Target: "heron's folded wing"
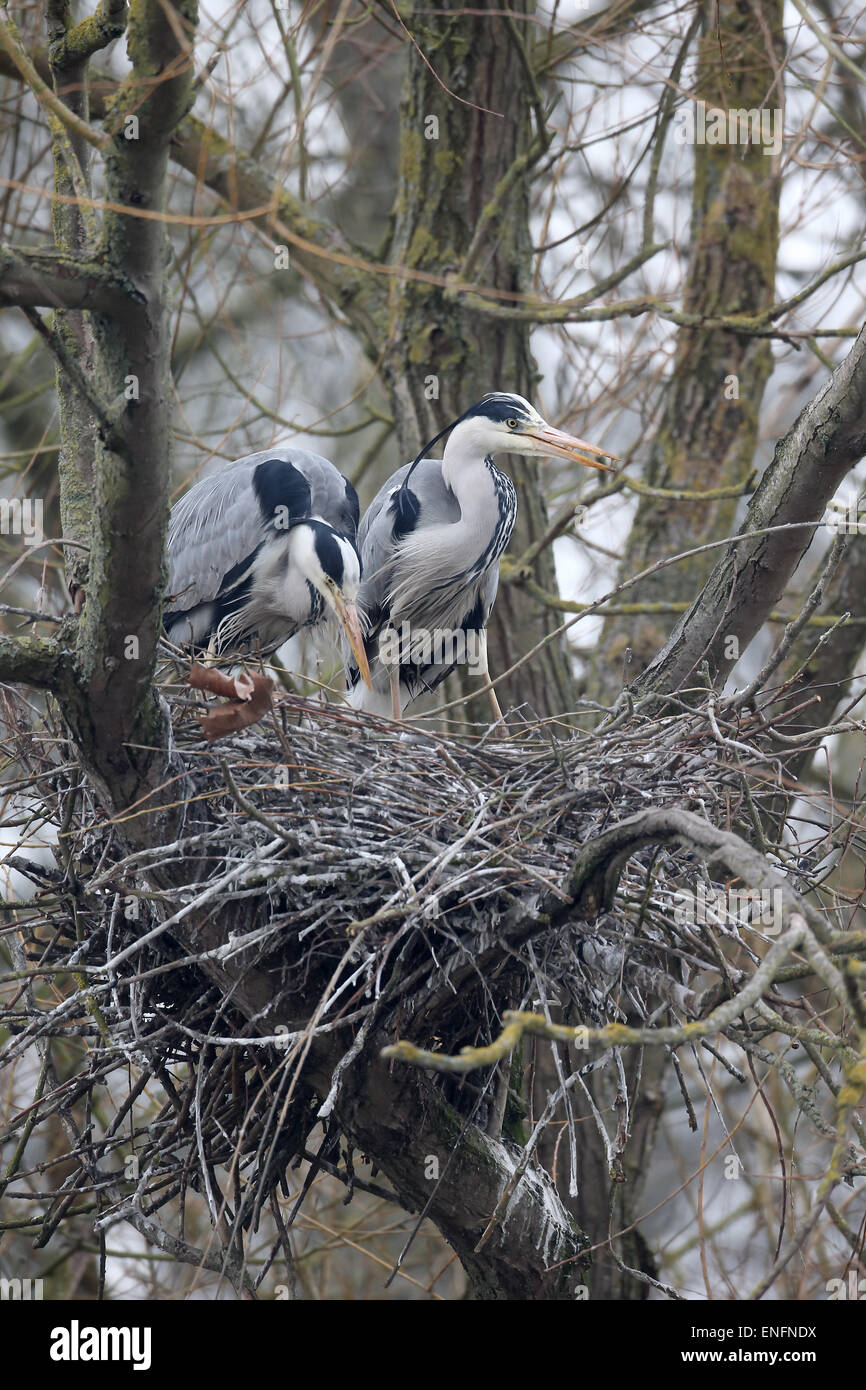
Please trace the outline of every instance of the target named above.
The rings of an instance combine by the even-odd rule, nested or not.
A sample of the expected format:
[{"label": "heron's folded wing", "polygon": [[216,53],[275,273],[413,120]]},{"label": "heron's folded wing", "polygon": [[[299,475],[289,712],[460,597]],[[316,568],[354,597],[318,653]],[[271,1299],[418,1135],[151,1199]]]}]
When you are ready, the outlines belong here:
[{"label": "heron's folded wing", "polygon": [[359,518],[359,504],[357,494],[353,486],[329,460],[320,455],[293,445],[277,443],[269,449],[250,456],[241,462],[253,471],[261,464],[285,464],[300,474],[309,490],[309,499],[303,512],[300,499],[294,492],[291,473],[280,476],[279,470],[275,470],[278,492],[281,487],[294,507],[293,513],[298,519],[303,515],[318,517],[354,542],[357,534]]},{"label": "heron's folded wing", "polygon": [[[392,475],[380,490],[362,518],[358,533],[358,546],[362,562],[362,583],[359,603],[374,634],[388,615],[388,597],[395,585],[395,560],[399,565],[399,549],[402,538],[406,535],[405,509],[401,520],[392,504],[394,495],[408,474],[411,465],[407,464]],[[444,482],[440,461],[423,458],[414,468],[408,486],[418,504],[414,523],[415,528],[454,522],[460,518],[460,508],[453,494]]]},{"label": "heron's folded wing", "polygon": [[285,456],[304,471],[311,488],[311,504],[312,512],[354,542],[357,536],[360,512],[358,496],[354,487],[333,464],[321,456],[300,450],[286,449]]},{"label": "heron's folded wing", "polygon": [[195,484],[175,505],[170,516],[168,543],[168,564],[169,568],[167,614],[187,611],[216,597],[226,579],[251,559],[268,532],[252,485],[253,467],[242,460]]},{"label": "heron's folded wing", "polygon": [[357,530],[358,504],[354,489],[327,459],[296,447],[280,444],[227,465],[193,486],[172,509],[168,542],[169,577],[167,614],[183,612],[208,601],[243,580],[260,545],[271,535],[308,516],[318,516],[353,539]]}]

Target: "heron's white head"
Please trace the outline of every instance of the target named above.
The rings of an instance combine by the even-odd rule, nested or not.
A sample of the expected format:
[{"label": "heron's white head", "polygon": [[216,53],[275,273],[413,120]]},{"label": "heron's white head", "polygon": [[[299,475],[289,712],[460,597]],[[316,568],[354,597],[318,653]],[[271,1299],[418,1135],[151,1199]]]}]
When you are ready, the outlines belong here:
[{"label": "heron's white head", "polygon": [[307,582],[315,588],[342,626],[365,683],[370,686],[370,675],[357,606],[357,600],[361,579],[361,564],[357,549],[351,540],[320,519],[310,519],[293,526],[291,533],[291,550],[293,563],[297,565]]},{"label": "heron's white head", "polygon": [[549,425],[526,399],[516,394],[492,392],[467,410],[451,429],[445,451],[446,461],[474,456],[486,457],[503,452],[532,456],[557,456],[598,469],[612,471],[602,458],[614,459],[613,455]]}]

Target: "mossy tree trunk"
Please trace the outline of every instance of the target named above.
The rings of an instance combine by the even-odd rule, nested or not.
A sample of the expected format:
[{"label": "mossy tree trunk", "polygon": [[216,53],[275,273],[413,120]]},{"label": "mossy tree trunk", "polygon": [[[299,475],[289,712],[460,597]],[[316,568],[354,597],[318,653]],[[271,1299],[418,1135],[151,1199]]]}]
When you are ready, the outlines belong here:
[{"label": "mossy tree trunk", "polygon": [[[68,581],[78,620],[67,620],[56,639],[3,639],[3,657],[14,676],[54,690],[84,762],[109,806],[121,811],[161,784],[166,764],[165,714],[151,680],[161,625],[160,596],[173,442],[165,212],[169,145],[193,97],[192,45],[197,21],[196,0],[178,0],[170,9],[156,0],[104,4],[99,15],[74,24],[67,0],[52,0],[47,9],[48,75],[63,97],[44,91],[6,24],[2,43],[50,111],[56,189],[65,200],[54,212],[55,252],[8,251],[5,259],[22,274],[10,302],[22,305],[58,360],[61,446],[59,468]],[[107,107],[104,136],[88,126],[87,69],[91,55],[127,28],[131,72],[117,86]],[[99,218],[89,201],[91,147],[101,150],[106,205]],[[37,316],[36,309],[48,305],[56,311],[55,323]],[[131,833],[148,836],[146,816]]]},{"label": "mossy tree trunk", "polygon": [[[707,491],[744,483],[752,470],[761,402],[773,362],[767,339],[701,324],[703,320],[732,315],[753,316],[773,305],[778,236],[779,179],[777,161],[763,143],[694,144],[694,182],[690,260],[682,311],[695,316],[695,326],[679,327],[672,373],[666,385],[661,422],[649,450],[644,479],[655,488]],[[696,93],[708,110],[739,111],[783,108],[782,63],[784,53],[781,0],[762,6],[760,14],[750,0],[704,0]],[[700,502],[641,497],[621,562],[620,579],[631,577],[661,559],[731,533],[738,503],[736,496]],[[661,615],[608,618],[598,645],[591,693],[610,701],[621,689],[626,649],[632,650],[625,677],[627,683],[643,670],[665,641],[672,622]],[[632,591],[631,602],[689,602],[697,595],[717,557],[711,551],[661,571]]]},{"label": "mossy tree trunk", "polygon": [[[645,1301],[652,1285],[636,1276],[633,1271],[655,1278],[659,1272],[652,1252],[639,1228],[658,1127],[664,1109],[665,1055],[659,1050],[646,1050],[642,1055],[623,1053],[622,1060],[628,1091],[624,1096],[615,1070],[591,1072],[585,1079],[592,1102],[576,1087],[570,1094],[575,1136],[577,1193],[571,1194],[569,1140],[562,1132],[563,1111],[547,1129],[538,1144],[538,1156],[547,1171],[556,1175],[559,1197],[581,1231],[585,1232],[593,1255],[585,1277],[591,1301]],[[534,1112],[538,1114],[559,1084],[552,1044],[536,1045],[534,1053],[533,1090]],[[597,1118],[600,1114],[608,1132],[612,1151],[618,1154],[613,1171],[608,1164],[608,1152],[598,1141]],[[573,1051],[563,1063],[563,1074],[569,1075],[586,1060]],[[581,1021],[570,1014],[556,1019],[574,1027]],[[628,1129],[628,1142],[619,1155],[619,1140]]]}]

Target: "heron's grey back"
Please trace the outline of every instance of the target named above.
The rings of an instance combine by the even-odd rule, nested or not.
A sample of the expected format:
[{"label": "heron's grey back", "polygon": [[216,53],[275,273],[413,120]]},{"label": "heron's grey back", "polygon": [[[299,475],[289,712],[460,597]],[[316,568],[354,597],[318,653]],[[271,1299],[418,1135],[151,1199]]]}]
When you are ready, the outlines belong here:
[{"label": "heron's grey back", "polygon": [[293,446],[277,445],[228,464],[196,483],[173,507],[169,525],[168,550],[170,602],[165,605],[166,614],[187,611],[216,597],[228,575],[249,561],[271,530],[270,520],[264,518],[252,483],[256,467],[273,459],[291,464],[308,485],[309,493],[299,505],[302,489],[291,498],[291,520],[315,515],[354,541],[358,524],[358,502],[354,489],[333,464],[323,457]]},{"label": "heron's grey back", "polygon": [[[393,534],[394,516],[390,509],[390,499],[403,482],[412,465],[406,464],[394,473],[381,488],[364,514],[358,532],[358,548],[362,562],[362,580],[359,605],[373,624],[386,602],[392,581],[391,565],[395,552],[395,543]],[[441,461],[424,458],[415,466],[410,482],[410,489],[419,500],[421,526],[456,522],[461,516],[459,504],[443,480]]]}]

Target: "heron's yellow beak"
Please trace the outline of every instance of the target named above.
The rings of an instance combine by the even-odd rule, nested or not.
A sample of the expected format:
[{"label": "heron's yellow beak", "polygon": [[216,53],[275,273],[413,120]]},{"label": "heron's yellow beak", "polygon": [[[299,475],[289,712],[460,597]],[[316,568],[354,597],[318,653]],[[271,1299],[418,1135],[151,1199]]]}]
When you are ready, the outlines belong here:
[{"label": "heron's yellow beak", "polygon": [[543,452],[554,456],[563,457],[597,469],[608,471],[616,471],[598,459],[587,454],[599,455],[617,461],[616,457],[599,448],[548,425],[535,429],[531,427],[524,432],[526,436],[543,446]]},{"label": "heron's yellow beak", "polygon": [[371,677],[358,614],[355,604],[346,602],[340,594],[334,592],[334,604],[337,616],[343,628],[362,677],[368,688],[372,689]]}]

